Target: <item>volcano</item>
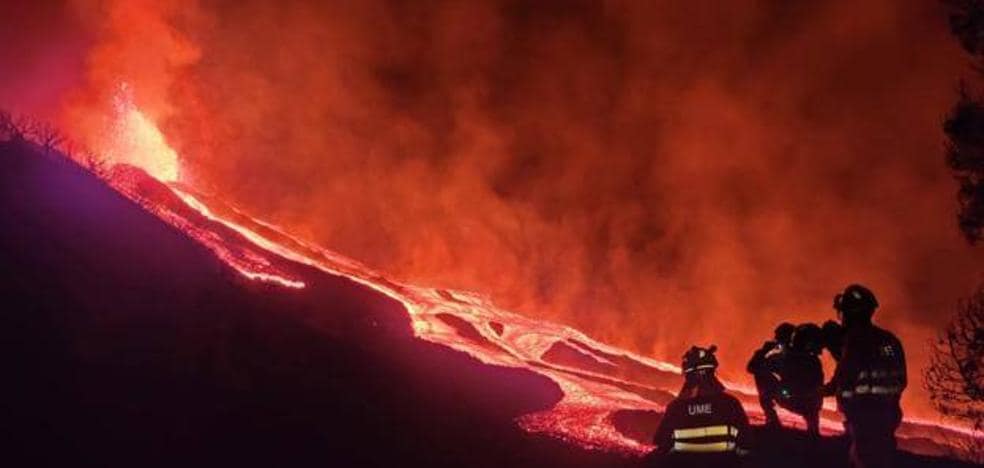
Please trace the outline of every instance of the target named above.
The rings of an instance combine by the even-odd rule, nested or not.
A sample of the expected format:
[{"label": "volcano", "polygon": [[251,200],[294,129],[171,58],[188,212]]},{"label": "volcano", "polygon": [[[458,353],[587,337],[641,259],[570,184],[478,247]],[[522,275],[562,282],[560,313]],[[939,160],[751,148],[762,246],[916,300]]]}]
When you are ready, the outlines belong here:
[{"label": "volcano", "polygon": [[[651,448],[650,439],[664,407],[680,383],[678,367],[604,344],[568,326],[532,319],[498,308],[488,298],[472,293],[416,286],[390,279],[354,261],[295,237],[193,188],[156,179],[134,166],[116,165],[101,180],[66,158],[47,153],[29,142],[0,142],[0,204],[4,318],[4,361],[12,379],[4,388],[4,432],[11,454],[34,466],[79,462],[102,466],[129,464],[160,466],[217,464],[247,466],[388,466],[410,460],[422,466],[614,466],[639,464]],[[810,466],[837,465],[845,458],[838,416],[826,410],[821,443],[807,443],[796,430],[761,436],[758,448],[764,464],[787,466],[792,456]],[[908,419],[897,434],[911,466],[958,466],[951,458],[968,435],[960,430]],[[762,419],[752,392],[731,384],[755,423]],[[787,425],[799,424],[786,414]]]}]

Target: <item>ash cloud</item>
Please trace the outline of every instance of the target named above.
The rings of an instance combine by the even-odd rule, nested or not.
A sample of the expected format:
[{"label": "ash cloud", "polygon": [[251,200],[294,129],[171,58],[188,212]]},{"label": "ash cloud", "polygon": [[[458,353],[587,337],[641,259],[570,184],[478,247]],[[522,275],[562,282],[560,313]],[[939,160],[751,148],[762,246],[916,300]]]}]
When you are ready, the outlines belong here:
[{"label": "ash cloud", "polygon": [[28,2],[5,2],[0,17],[0,107],[6,111],[47,120],[57,120],[59,104],[75,88],[83,84],[85,57],[92,40],[78,15],[62,1],[52,0],[39,0]]},{"label": "ash cloud", "polygon": [[[909,347],[914,374],[926,363],[924,344],[946,320],[954,301],[980,280],[982,254],[964,245],[953,223],[953,185],[943,166],[940,124],[965,65],[936,5],[886,0],[800,4],[782,1],[689,2],[501,1],[412,1],[266,2],[248,1],[150,2],[158,16],[133,15],[127,18],[153,26],[152,47],[139,48],[147,28],[110,28],[90,58],[90,96],[97,96],[119,72],[126,75],[183,157],[184,177],[302,235],[408,281],[483,292],[526,314],[572,324],[603,340],[673,361],[691,342],[719,344],[726,374],[742,378],[743,361],[780,320],[831,319],[830,297],[848,282],[860,281],[874,288],[884,307],[875,319],[900,333]],[[907,394],[909,408],[929,408],[916,384]]]}]

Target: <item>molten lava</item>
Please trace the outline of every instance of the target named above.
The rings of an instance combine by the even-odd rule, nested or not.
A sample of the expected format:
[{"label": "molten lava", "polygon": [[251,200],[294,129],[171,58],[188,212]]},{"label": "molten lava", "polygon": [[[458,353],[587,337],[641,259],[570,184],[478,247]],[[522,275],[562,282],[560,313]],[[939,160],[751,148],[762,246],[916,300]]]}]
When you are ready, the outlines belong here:
[{"label": "molten lava", "polygon": [[[169,224],[181,230],[214,252],[217,257],[247,278],[295,289],[306,287],[301,277],[291,271],[292,262],[308,265],[326,273],[346,277],[403,303],[410,317],[415,337],[463,352],[487,364],[523,369],[545,376],[560,386],[564,397],[551,409],[519,417],[517,424],[526,431],[543,433],[589,448],[641,454],[652,448],[649,441],[631,437],[616,428],[615,417],[622,411],[661,412],[680,383],[679,367],[604,344],[568,326],[530,318],[496,307],[489,298],[473,293],[417,286],[392,280],[360,263],[296,237],[277,226],[256,219],[214,197],[206,197],[178,183],[178,158],[157,128],[130,101],[122,99],[117,106],[120,133],[114,136],[113,160],[140,166],[117,165],[108,178],[112,185]],[[904,447],[909,439],[928,438],[942,444],[963,432],[958,429],[907,420],[898,432]],[[753,392],[736,385],[728,385],[748,408],[752,421],[763,421]],[[821,429],[828,434],[840,431],[839,417],[827,407]],[[802,426],[798,419],[782,413],[788,424]]]},{"label": "molten lava", "polygon": [[108,147],[104,156],[114,162],[133,165],[141,168],[156,179],[167,182],[178,181],[178,154],[169,146],[157,125],[135,106],[131,90],[126,83],[122,83],[113,99],[114,115],[108,138]]}]

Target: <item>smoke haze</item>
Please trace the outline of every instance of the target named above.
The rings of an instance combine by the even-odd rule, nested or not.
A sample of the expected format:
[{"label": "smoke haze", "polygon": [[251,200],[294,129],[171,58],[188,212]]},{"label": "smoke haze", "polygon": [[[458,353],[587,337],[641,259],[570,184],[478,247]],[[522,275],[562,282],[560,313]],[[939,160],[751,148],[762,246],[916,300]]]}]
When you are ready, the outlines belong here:
[{"label": "smoke haze", "polygon": [[[875,320],[900,334],[908,348],[913,376],[927,363],[925,344],[947,320],[957,298],[970,292],[981,278],[982,253],[965,245],[954,224],[954,186],[942,161],[941,120],[955,96],[955,82],[968,66],[936,2],[840,1],[802,3],[773,0],[721,2],[473,1],[301,1],[75,1],[61,9],[86,25],[84,84],[59,102],[65,124],[74,137],[96,147],[108,98],[121,82],[129,83],[138,105],[158,122],[181,157],[183,179],[308,238],[408,281],[483,292],[505,307],[578,327],[596,338],[674,362],[690,343],[718,343],[725,375],[744,379],[744,361],[779,321],[832,319],[831,296],[852,281],[869,285],[883,302]],[[915,382],[905,396],[908,408],[928,417],[925,392]]]}]

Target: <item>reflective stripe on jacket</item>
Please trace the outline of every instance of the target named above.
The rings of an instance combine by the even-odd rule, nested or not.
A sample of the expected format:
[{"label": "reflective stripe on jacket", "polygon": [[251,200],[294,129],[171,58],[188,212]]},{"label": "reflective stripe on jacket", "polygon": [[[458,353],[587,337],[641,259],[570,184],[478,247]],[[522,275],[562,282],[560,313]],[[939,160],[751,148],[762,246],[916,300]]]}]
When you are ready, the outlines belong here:
[{"label": "reflective stripe on jacket", "polygon": [[904,352],[901,344],[897,338],[889,332],[870,324],[864,324],[849,329],[846,334],[842,358],[839,362],[832,381],[837,396],[846,402],[862,398],[869,402],[883,401],[887,404],[896,405],[907,384],[906,366]]},{"label": "reflective stripe on jacket", "polygon": [[715,425],[702,427],[678,429],[673,430],[673,439],[672,452],[695,452],[699,453],[736,451],[739,429],[729,425]]},{"label": "reflective stripe on jacket", "polygon": [[690,398],[679,398],[670,403],[667,407],[654,440],[659,452],[684,455],[716,453],[731,454],[743,453],[748,447],[747,439],[749,435],[747,418],[738,400],[728,394],[722,392],[710,395],[701,395]]}]

